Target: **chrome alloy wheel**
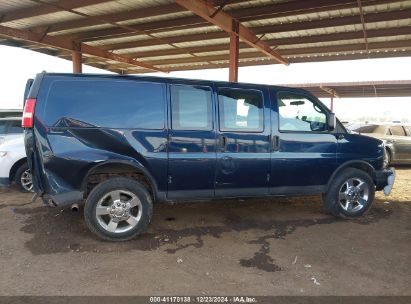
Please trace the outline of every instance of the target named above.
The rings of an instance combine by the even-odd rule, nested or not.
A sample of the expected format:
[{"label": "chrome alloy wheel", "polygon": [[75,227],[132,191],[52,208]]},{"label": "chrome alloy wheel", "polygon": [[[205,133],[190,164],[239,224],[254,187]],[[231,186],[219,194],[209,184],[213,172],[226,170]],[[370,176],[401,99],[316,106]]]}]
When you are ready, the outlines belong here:
[{"label": "chrome alloy wheel", "polygon": [[142,203],[136,195],[128,191],[122,190],[116,190],[108,193],[99,200],[96,209],[96,217],[98,222],[102,228],[112,233],[122,233],[133,229],[140,221],[142,214]]},{"label": "chrome alloy wheel", "polygon": [[367,183],[363,180],[359,178],[350,178],[342,185],[339,191],[339,203],[342,208],[346,211],[350,213],[354,213],[364,208],[368,201],[369,195],[369,187]]},{"label": "chrome alloy wheel", "polygon": [[32,176],[30,169],[28,169],[22,173],[20,178],[21,184],[24,189],[29,192],[31,192],[33,191],[33,187]]}]

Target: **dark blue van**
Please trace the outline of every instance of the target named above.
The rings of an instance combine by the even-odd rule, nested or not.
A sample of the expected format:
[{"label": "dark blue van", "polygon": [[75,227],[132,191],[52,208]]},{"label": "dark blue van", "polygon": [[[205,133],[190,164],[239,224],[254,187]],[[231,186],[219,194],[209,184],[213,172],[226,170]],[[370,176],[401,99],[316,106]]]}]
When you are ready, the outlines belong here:
[{"label": "dark blue van", "polygon": [[128,240],[144,231],[152,217],[153,202],[172,202],[188,200],[239,197],[309,195],[322,194],[326,208],[332,215],[348,218],[360,216],[370,207],[376,190],[384,190],[388,195],[394,182],[394,169],[383,169],[384,145],[380,140],[348,133],[334,115],[315,97],[305,90],[264,85],[166,78],[125,76],[54,74],[43,73],[36,76],[29,93],[23,116],[26,151],[33,176],[34,190],[48,205],[59,206],[85,201],[84,212],[86,222],[90,230],[102,238],[110,240]]}]

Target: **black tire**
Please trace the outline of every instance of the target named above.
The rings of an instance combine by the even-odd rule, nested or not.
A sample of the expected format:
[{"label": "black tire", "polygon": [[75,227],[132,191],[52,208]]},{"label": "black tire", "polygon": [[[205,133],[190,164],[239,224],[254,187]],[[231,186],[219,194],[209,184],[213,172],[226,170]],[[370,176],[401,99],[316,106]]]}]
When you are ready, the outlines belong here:
[{"label": "black tire", "polygon": [[[99,184],[92,190],[87,199],[84,209],[84,215],[86,224],[90,230],[92,232],[104,240],[113,241],[127,241],[144,232],[150,222],[152,217],[153,205],[151,197],[149,193],[145,187],[137,181],[122,177],[113,177]],[[111,232],[107,230],[108,224],[105,229],[101,224],[102,220],[106,215],[98,216],[96,211],[98,205],[101,209],[101,205],[100,201],[110,193],[114,192],[121,191],[127,192],[136,196],[141,204],[141,215],[135,226],[124,232]],[[113,220],[112,215],[107,215],[109,222]],[[107,206],[115,205],[113,198],[109,198],[113,201],[112,204]],[[125,219],[121,223],[128,225]]]},{"label": "black tire", "polygon": [[17,169],[15,174],[14,179],[17,189],[21,192],[26,192],[24,193],[33,192],[33,190],[32,181],[31,183],[31,187],[28,187],[28,185],[23,185],[22,180],[23,175],[26,174],[26,171],[29,171],[29,167],[27,163],[24,163]]},{"label": "black tire", "polygon": [[386,148],[384,154],[384,168],[388,168],[390,166],[391,162],[392,156],[391,152],[389,148]]},{"label": "black tire", "polygon": [[[361,170],[353,168],[347,168],[338,173],[337,175],[331,183],[327,192],[323,196],[323,200],[325,209],[336,217],[345,218],[355,218],[363,215],[371,206],[374,199],[375,191],[375,186],[373,181],[369,174]],[[368,188],[368,192],[367,199],[362,200],[362,208],[356,211],[354,207],[350,210],[345,210],[342,205],[347,205],[347,199],[340,199],[340,190],[342,191],[347,188],[346,182],[350,179],[354,179],[354,183],[358,183],[359,186],[359,180],[364,182]],[[358,208],[360,207],[360,203],[352,203]],[[359,195],[365,195],[364,189]]]}]

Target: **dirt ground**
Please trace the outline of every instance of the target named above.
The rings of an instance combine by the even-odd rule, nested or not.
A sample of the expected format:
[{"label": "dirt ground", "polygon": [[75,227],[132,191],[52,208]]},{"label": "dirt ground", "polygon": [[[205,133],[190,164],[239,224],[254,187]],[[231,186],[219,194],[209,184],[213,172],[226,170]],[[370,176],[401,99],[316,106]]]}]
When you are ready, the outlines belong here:
[{"label": "dirt ground", "polygon": [[411,192],[411,167],[400,167],[397,172],[397,180],[391,196],[385,197],[379,193],[372,209],[362,218],[355,220],[340,220],[324,213],[319,197],[235,200],[155,206],[154,217],[147,233],[132,241],[120,244],[100,241],[85,228],[82,211],[74,213],[69,209],[62,210],[43,206],[39,199],[35,204],[29,203],[31,195],[4,188],[0,188],[0,295],[7,295],[373,295],[411,295]]}]

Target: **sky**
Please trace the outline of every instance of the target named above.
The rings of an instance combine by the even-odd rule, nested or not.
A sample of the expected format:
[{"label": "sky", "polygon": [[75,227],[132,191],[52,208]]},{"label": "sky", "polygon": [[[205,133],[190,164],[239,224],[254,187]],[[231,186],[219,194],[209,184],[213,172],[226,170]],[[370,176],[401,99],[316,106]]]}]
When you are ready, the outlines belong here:
[{"label": "sky", "polygon": [[[297,63],[287,66],[278,64],[272,65],[239,68],[239,82],[243,82],[267,84],[278,84],[315,83],[389,80],[411,80],[411,57],[399,58],[373,59],[304,63]],[[21,108],[23,103],[23,95],[26,79],[34,77],[36,73],[43,71],[52,72],[72,72],[72,65],[70,61],[24,49],[5,46],[0,46],[0,109]],[[411,96],[401,98],[354,98],[334,99],[334,111],[341,120],[348,121],[374,121],[407,120],[411,123]],[[228,69],[214,69],[210,70],[172,72],[169,74],[155,73],[151,75],[216,80],[228,80]],[[83,73],[108,73],[107,71],[83,65]],[[329,99],[321,99],[325,104],[329,106]]]}]

